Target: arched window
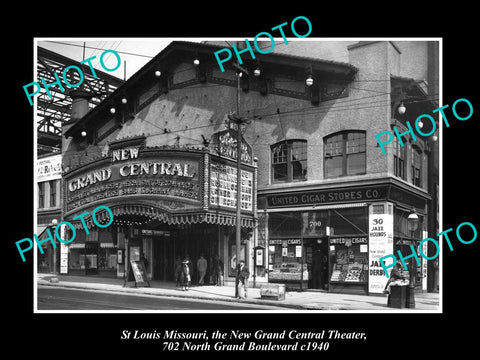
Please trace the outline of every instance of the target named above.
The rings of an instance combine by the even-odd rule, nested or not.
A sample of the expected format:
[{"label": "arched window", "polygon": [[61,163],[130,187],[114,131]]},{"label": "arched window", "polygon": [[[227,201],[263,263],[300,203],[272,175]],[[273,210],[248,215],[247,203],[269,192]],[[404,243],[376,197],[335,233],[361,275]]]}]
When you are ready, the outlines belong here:
[{"label": "arched window", "polygon": [[271,146],[272,161],[272,176],[273,182],[286,182],[304,180],[306,179],[307,169],[307,144],[306,140],[286,140],[273,145]]},{"label": "arched window", "polygon": [[365,131],[346,131],[333,134],[324,138],[324,171],[325,177],[332,177],[352,175],[365,174],[366,172],[366,138]]}]

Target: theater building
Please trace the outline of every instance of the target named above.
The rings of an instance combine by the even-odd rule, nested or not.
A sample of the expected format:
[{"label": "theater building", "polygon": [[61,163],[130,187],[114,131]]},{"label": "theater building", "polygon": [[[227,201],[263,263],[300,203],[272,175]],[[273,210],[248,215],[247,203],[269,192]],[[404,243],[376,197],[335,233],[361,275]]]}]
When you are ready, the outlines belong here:
[{"label": "theater building", "polygon": [[[212,53],[228,45],[224,42],[195,43],[174,41],[101,103],[64,126],[63,133],[63,217],[82,230],[82,223],[73,218],[100,205],[107,205],[115,215],[113,225],[105,229],[95,228],[90,218],[85,218],[91,232],[77,231],[77,239],[68,246],[68,273],[97,274],[121,277],[125,276],[125,265],[144,256],[148,261],[147,274],[153,280],[174,280],[174,262],[177,257],[189,256],[194,265],[202,253],[208,261],[207,280],[212,273],[211,265],[216,254],[222,261],[226,281],[233,280],[236,257],[235,231],[236,221],[236,162],[240,155],[242,173],[241,196],[241,256],[248,264],[254,284],[282,282],[295,289],[313,289],[338,292],[381,293],[387,280],[377,259],[416,243],[435,232],[437,179],[430,176],[438,166],[438,142],[405,134],[403,147],[397,141],[387,144],[385,156],[376,144],[376,134],[415,121],[417,116],[438,107],[438,43],[432,41],[364,42],[292,41],[268,54],[255,53],[254,60],[247,51],[242,54],[244,74],[238,78],[238,66],[225,62],[221,71]],[[232,112],[246,120],[240,130],[242,135],[241,154],[236,151],[237,126],[230,121]],[[418,289],[426,289],[427,266],[425,261],[416,271]],[[407,226],[407,217],[412,211],[420,217],[420,227],[411,233]],[[402,115],[397,111],[401,104],[407,109]],[[82,96],[79,92],[75,103],[82,104]]]},{"label": "theater building", "polygon": [[[221,260],[226,281],[232,280],[237,261],[235,236],[236,224],[237,130],[228,123],[228,116],[236,109],[237,87],[236,79],[225,79],[213,70],[213,47],[191,43],[174,42],[90,112],[85,106],[83,115],[64,126],[63,161],[63,220],[72,222],[78,230],[75,241],[68,245],[68,274],[74,274],[124,277],[130,261],[146,259],[148,279],[174,281],[175,260],[190,257],[193,284],[197,281],[196,261],[202,254],[209,264],[206,278],[208,283],[213,275],[212,265],[216,255]],[[247,261],[253,248],[254,229],[256,222],[256,165],[250,145],[242,139],[240,156],[241,170],[241,257]],[[114,216],[112,225],[104,229],[96,227],[91,218],[92,210],[99,205],[109,206]],[[79,91],[72,94],[78,107],[86,104],[88,93]],[[87,211],[84,220],[89,231],[83,231],[83,225],[79,216]],[[200,60],[200,65],[193,64],[193,60]]]}]

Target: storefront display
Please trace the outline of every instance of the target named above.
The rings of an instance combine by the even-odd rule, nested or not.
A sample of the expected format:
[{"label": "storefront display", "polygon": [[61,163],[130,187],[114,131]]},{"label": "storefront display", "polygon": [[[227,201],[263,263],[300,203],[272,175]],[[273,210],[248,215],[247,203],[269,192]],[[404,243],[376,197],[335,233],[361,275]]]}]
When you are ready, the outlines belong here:
[{"label": "storefront display", "polygon": [[[293,212],[277,212],[269,214],[269,277],[270,282],[295,282],[303,287],[324,290],[328,289],[330,284],[358,284],[364,287],[368,281],[368,258],[367,207],[356,207],[327,210]],[[287,234],[292,237],[285,238]]]},{"label": "storefront display", "polygon": [[365,236],[359,236],[357,237],[348,237],[330,238],[330,257],[331,271],[330,282],[337,282],[366,283],[368,279],[368,251],[366,245],[369,239]]},{"label": "storefront display", "polygon": [[294,282],[298,283],[304,281],[308,281],[309,275],[308,269],[303,257],[302,244],[301,239],[278,239],[269,241],[269,280],[272,282]]},{"label": "storefront display", "polygon": [[280,264],[274,265],[272,269],[269,273],[269,279],[273,281],[294,281],[299,282],[308,280],[309,275],[307,269],[307,264],[291,263],[282,263]]}]

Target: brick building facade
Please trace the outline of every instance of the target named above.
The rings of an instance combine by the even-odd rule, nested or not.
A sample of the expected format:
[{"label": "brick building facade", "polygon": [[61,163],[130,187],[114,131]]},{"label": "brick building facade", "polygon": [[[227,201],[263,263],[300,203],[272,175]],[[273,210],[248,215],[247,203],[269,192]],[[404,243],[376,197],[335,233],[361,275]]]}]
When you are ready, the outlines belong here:
[{"label": "brick building facade", "polygon": [[[439,178],[432,175],[438,167],[438,143],[422,139],[402,147],[392,142],[383,156],[374,135],[435,108],[438,91],[438,45],[433,41],[404,41],[346,42],[297,41],[252,59],[245,53],[242,66],[250,73],[238,79],[236,68],[229,63],[221,73],[212,53],[227,45],[213,42],[199,43],[173,42],[97,107],[64,127],[63,161],[64,173],[64,216],[67,220],[100,203],[111,207],[116,217],[115,226],[106,234],[98,234],[78,242],[77,270],[85,271],[87,257],[100,270],[100,260],[109,262],[115,276],[124,276],[125,262],[118,264],[118,256],[144,253],[150,264],[148,274],[151,279],[173,280],[174,258],[188,254],[194,262],[203,253],[212,265],[215,254],[221,256],[225,278],[231,278],[236,261],[234,235],[235,185],[228,183],[237,159],[233,147],[236,130],[229,122],[229,115],[238,111],[248,122],[242,130],[245,143],[242,148],[242,255],[247,261],[256,283],[281,281],[291,287],[326,289],[333,291],[380,293],[385,277],[377,263],[379,255],[424,238],[435,226],[434,190]],[[192,170],[190,178],[153,169],[154,164],[172,163]],[[406,216],[413,210],[421,217],[421,226],[414,234],[406,231]],[[88,175],[104,169],[117,174],[103,182],[87,181]],[[127,151],[138,150],[138,157],[113,160],[112,151]],[[426,289],[426,263],[417,271],[418,287]],[[155,192],[153,188],[162,187],[155,180],[170,181],[171,188]],[[81,191],[70,191],[69,183],[85,184]],[[401,102],[408,109],[402,116],[396,111]]]}]

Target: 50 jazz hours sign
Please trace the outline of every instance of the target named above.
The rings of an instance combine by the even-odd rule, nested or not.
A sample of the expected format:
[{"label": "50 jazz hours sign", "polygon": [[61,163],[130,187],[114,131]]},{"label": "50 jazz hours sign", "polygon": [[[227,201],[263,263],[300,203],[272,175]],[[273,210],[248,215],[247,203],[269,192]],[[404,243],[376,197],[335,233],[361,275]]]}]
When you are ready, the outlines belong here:
[{"label": "50 jazz hours sign", "polygon": [[382,293],[388,280],[384,273],[383,268],[379,260],[383,256],[393,253],[393,214],[374,214],[370,213],[369,218],[369,293]]}]

